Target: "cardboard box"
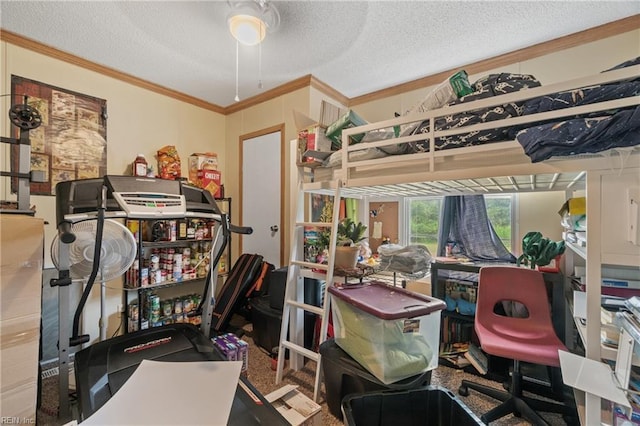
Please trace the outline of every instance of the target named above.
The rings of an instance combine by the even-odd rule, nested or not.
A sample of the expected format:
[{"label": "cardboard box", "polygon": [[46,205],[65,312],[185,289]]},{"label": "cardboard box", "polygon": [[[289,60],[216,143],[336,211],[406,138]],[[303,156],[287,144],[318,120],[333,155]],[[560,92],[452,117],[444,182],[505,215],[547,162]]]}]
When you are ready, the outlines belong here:
[{"label": "cardboard box", "polygon": [[37,381],[23,384],[6,392],[0,393],[0,399],[2,402],[2,418],[5,419],[3,424],[30,424],[34,425],[36,420],[36,403],[38,391]]},{"label": "cardboard box", "polygon": [[298,144],[302,149],[302,161],[307,162],[316,161],[316,158],[305,154],[310,151],[322,153],[331,153],[331,141],[325,136],[325,129],[317,125],[299,131],[298,136]]},{"label": "cardboard box", "polygon": [[0,321],[0,339],[2,346],[0,353],[0,374],[2,381],[0,388],[0,405],[2,409],[2,416],[21,417],[35,419],[36,411],[38,374],[40,327],[40,313]]},{"label": "cardboard box", "polygon": [[193,183],[197,183],[197,175],[200,170],[217,170],[218,164],[217,153],[206,152],[208,153],[193,153],[189,158],[188,168],[189,172],[189,180]]},{"label": "cardboard box", "polygon": [[199,187],[207,190],[216,198],[222,198],[221,181],[221,172],[216,170],[199,170],[197,171],[195,184]]},{"label": "cardboard box", "polygon": [[17,418],[35,421],[37,395],[41,310],[42,275],[44,243],[44,219],[22,215],[7,215],[0,215],[0,376],[2,380],[0,384],[0,404],[3,418]]},{"label": "cardboard box", "polygon": [[239,338],[233,333],[225,333],[217,338],[224,340],[223,341],[234,345],[237,350],[235,354],[235,361],[242,361],[241,373],[246,373],[248,370],[248,343]]},{"label": "cardboard box", "polygon": [[229,341],[222,336],[217,336],[217,337],[210,338],[216,347],[228,361],[237,361],[238,349],[237,345]]},{"label": "cardboard box", "polygon": [[431,296],[431,283],[430,278],[426,278],[414,281],[407,281],[406,285],[406,289],[413,292],[429,296]]},{"label": "cardboard box", "polygon": [[264,397],[285,417],[285,419],[293,426],[303,425],[308,426],[322,426],[322,411],[321,406],[297,390],[297,386],[291,385],[286,385],[281,388],[272,392]]},{"label": "cardboard box", "polygon": [[0,254],[0,320],[11,319],[33,314],[40,316],[41,308],[42,278],[44,243],[44,219],[23,215],[3,214],[0,218],[0,241],[1,245]]}]

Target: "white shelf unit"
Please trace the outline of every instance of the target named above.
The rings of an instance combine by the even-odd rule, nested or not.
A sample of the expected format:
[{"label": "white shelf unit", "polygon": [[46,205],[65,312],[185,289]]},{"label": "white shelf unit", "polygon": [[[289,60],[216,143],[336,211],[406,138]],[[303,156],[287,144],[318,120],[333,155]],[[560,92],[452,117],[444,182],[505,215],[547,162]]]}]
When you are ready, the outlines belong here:
[{"label": "white shelf unit", "polygon": [[[586,180],[587,216],[587,248],[569,244],[566,259],[567,273],[570,273],[578,262],[583,263],[586,269],[586,283],[584,313],[578,315],[587,318],[586,325],[574,316],[577,328],[585,348],[585,357],[591,360],[616,359],[617,351],[602,346],[600,337],[601,329],[600,319],[602,270],[602,265],[633,267],[640,267],[640,247],[627,241],[627,228],[629,224],[626,213],[627,189],[640,187],[640,168],[635,167],[616,170],[600,170],[587,172]],[[576,401],[582,424],[587,425],[601,424],[610,421],[603,412],[601,398],[592,391],[583,391],[575,389]],[[613,376],[609,375],[602,380],[613,380]],[[638,359],[634,356],[633,364],[638,364]]]}]

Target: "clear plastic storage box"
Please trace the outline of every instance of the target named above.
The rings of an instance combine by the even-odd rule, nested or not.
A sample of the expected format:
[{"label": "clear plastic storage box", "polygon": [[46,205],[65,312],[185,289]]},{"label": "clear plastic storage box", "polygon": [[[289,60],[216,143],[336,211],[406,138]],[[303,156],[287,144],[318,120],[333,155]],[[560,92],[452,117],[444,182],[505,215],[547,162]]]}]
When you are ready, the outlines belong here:
[{"label": "clear plastic storage box", "polygon": [[370,283],[340,287],[330,287],[335,343],[384,384],[392,383],[432,369],[437,368],[440,336],[440,312],[446,305],[441,300],[375,281]]}]

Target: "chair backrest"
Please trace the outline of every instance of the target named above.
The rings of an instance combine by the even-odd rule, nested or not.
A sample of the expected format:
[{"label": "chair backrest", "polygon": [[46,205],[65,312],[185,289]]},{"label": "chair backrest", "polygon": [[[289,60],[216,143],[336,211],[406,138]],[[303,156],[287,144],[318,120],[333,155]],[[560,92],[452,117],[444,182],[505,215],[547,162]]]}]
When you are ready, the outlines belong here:
[{"label": "chair backrest", "polygon": [[[503,324],[506,328],[515,321],[524,321],[541,326],[547,326],[552,327],[551,315],[545,282],[542,273],[536,270],[512,266],[487,266],[480,269],[477,299],[476,316],[475,322],[485,326],[492,324]],[[495,305],[503,301],[517,301],[526,307],[529,315],[525,318],[519,318],[501,315],[494,312]]]}]

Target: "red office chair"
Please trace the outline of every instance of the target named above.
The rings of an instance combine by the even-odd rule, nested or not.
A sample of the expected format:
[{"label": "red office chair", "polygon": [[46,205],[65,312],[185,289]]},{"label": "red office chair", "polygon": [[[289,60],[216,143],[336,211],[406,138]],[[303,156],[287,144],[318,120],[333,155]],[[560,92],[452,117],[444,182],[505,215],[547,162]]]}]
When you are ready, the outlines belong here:
[{"label": "red office chair", "polygon": [[[553,367],[560,367],[558,349],[568,350],[556,335],[553,327],[546,288],[542,273],[535,270],[510,266],[490,266],[480,268],[475,323],[475,330],[480,342],[481,349],[488,354],[514,360],[511,385],[507,392],[469,381],[463,380],[458,392],[463,396],[467,396],[470,388],[499,400],[501,404],[480,417],[483,422],[488,423],[510,414],[523,417],[535,425],[544,425],[548,424],[536,411],[560,413],[572,418],[575,412],[567,406],[553,402],[523,396],[520,363],[524,362]],[[503,301],[515,301],[525,305],[528,317],[514,317],[499,314]]]}]

